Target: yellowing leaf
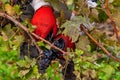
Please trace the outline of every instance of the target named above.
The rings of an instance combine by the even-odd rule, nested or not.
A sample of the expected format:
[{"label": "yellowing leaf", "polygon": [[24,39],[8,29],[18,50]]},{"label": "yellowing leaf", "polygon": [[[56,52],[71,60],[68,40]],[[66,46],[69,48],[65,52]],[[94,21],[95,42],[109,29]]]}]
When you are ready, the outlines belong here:
[{"label": "yellowing leaf", "polygon": [[[96,29],[95,29],[89,34],[93,35],[91,36],[98,41],[102,38],[103,38],[104,35],[103,32]],[[95,35],[95,33],[96,33],[96,34]]]},{"label": "yellowing leaf", "polygon": [[90,42],[86,36],[80,36],[80,37],[77,43],[76,42],[76,47],[77,49],[81,49],[85,51],[88,51],[87,48],[90,43]]},{"label": "yellowing leaf", "polygon": [[1,33],[2,33],[3,40],[6,41],[8,40],[8,38],[5,32],[2,31]]},{"label": "yellowing leaf", "polygon": [[5,10],[9,15],[13,16],[15,13],[14,9],[13,8],[10,4],[5,4]]},{"label": "yellowing leaf", "polygon": [[74,1],[72,0],[67,0],[67,5],[72,5]]},{"label": "yellowing leaf", "polygon": [[30,70],[28,69],[26,70],[21,70],[19,73],[19,75],[23,76],[22,77],[26,75],[28,73],[29,73]]},{"label": "yellowing leaf", "polygon": [[7,24],[3,29],[4,32],[8,38],[11,38],[15,33],[11,26],[11,24]]},{"label": "yellowing leaf", "polygon": [[9,0],[0,0],[3,4],[4,3],[11,1]]}]

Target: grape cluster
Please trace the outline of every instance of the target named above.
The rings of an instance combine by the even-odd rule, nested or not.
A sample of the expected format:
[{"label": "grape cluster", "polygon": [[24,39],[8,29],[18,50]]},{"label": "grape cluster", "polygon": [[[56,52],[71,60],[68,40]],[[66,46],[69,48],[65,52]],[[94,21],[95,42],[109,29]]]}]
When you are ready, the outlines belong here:
[{"label": "grape cluster", "polygon": [[[64,59],[62,54],[59,54],[59,51],[55,49],[51,48],[50,50],[45,48],[46,47],[40,47],[43,51],[43,56],[41,58],[37,58],[39,57],[39,53],[37,49],[34,45],[31,45],[26,42],[23,42],[20,47],[20,55],[23,60],[24,58],[24,56],[29,56],[31,58],[35,58],[37,59],[36,62],[38,66],[39,73],[44,74],[46,70],[49,66],[51,63],[51,61],[57,59],[55,58],[59,58],[60,60],[60,64],[63,66],[67,65],[66,64],[66,60]],[[64,77],[64,80],[76,80],[76,77],[74,73],[73,74],[74,68],[74,64],[72,60],[68,62],[67,66],[62,69],[62,73]],[[60,38],[61,39],[56,40],[54,43],[54,45],[62,49],[64,49],[65,45],[65,44],[64,40]]]},{"label": "grape cluster", "polygon": [[[31,58],[36,58],[37,60],[36,59],[39,70],[39,72],[43,74],[44,72],[45,74],[45,71],[50,64],[52,60],[56,60],[54,59],[59,58],[63,55],[62,54],[58,54],[59,51],[55,49],[51,48],[50,50],[43,47],[39,47],[43,49],[43,54],[42,58],[37,58],[39,57],[39,53],[37,49],[34,45],[31,45],[26,42],[23,42],[20,47],[20,56],[23,60],[24,58],[24,56],[29,56]],[[64,45],[65,47],[64,42],[62,39],[60,39],[54,42],[54,44],[58,47],[62,49],[64,49]]]},{"label": "grape cluster", "polygon": [[[57,58],[61,60],[65,59],[63,58],[63,54],[59,51],[53,48],[49,49],[48,49],[44,47],[39,47],[43,50],[43,54],[41,58],[37,58],[39,57],[39,53],[36,47],[27,43],[28,42],[23,42],[21,46],[20,47],[20,54],[21,58],[24,58],[25,55],[30,56],[30,58],[36,58],[37,60],[36,59],[39,70],[39,72],[43,74],[45,73],[45,71],[50,64],[52,60],[55,60]],[[62,35],[58,35],[57,38],[54,39],[53,44],[57,47],[65,51],[66,51],[67,47],[72,48],[70,49],[74,49],[74,44],[70,41],[72,40],[68,38],[70,37]],[[71,70],[73,71],[72,68]]]},{"label": "grape cluster", "polygon": [[45,74],[45,71],[51,62],[51,61],[56,59],[57,57],[56,53],[55,53],[51,50],[50,50],[47,49],[43,51],[43,56],[41,60],[40,59],[40,63],[38,63],[39,71],[39,72],[43,74],[44,72]]},{"label": "grape cluster", "polygon": [[[59,51],[53,48],[52,48],[49,50],[47,49],[43,51],[43,56],[41,61],[39,65],[38,63],[39,67],[39,72],[43,74],[51,62],[51,61],[56,59],[57,58],[61,58],[62,56],[62,54],[58,54]],[[64,40],[61,38],[57,40],[54,42],[54,45],[60,48],[60,49],[64,49],[65,45]]]}]

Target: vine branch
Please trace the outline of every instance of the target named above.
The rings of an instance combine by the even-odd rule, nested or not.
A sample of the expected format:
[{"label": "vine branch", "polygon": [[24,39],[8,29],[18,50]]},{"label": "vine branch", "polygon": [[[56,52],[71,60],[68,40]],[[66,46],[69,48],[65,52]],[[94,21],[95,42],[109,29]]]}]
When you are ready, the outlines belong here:
[{"label": "vine branch", "polygon": [[92,41],[98,46],[109,56],[114,60],[118,62],[120,62],[120,59],[114,56],[104,47],[103,46],[103,45],[94,39],[86,30],[83,24],[82,25],[81,23],[80,28]]},{"label": "vine branch", "polygon": [[61,49],[57,47],[53,44],[52,44],[48,41],[41,37],[40,37],[34,33],[31,33],[34,37],[43,41],[48,44],[53,48],[57,49],[58,50],[64,54],[68,53],[66,52]]},{"label": "vine branch", "polygon": [[57,47],[53,44],[52,44],[48,41],[41,37],[33,33],[32,33],[24,26],[18,21],[12,17],[6,14],[7,13],[0,12],[0,16],[3,17],[4,17],[15,23],[17,25],[27,33],[35,45],[39,52],[40,53],[42,53],[42,51],[38,46],[35,41],[35,39],[31,36],[35,36],[34,37],[43,41],[51,46],[51,47],[56,49],[63,53],[64,55],[68,52],[66,52],[61,49]]},{"label": "vine branch", "polygon": [[6,14],[7,13],[0,12],[0,16],[3,17],[7,18],[8,19],[13,22],[26,32],[31,39],[33,43],[34,43],[40,54],[42,54],[42,51],[38,46],[35,41],[35,40],[31,35],[28,29],[24,26],[18,21],[12,17]]},{"label": "vine branch", "polygon": [[105,11],[109,18],[112,24],[112,26],[116,35],[116,37],[120,43],[120,38],[118,34],[118,30],[116,24],[114,20],[108,7],[109,3],[109,0],[105,0],[105,3],[103,9],[104,7]]}]

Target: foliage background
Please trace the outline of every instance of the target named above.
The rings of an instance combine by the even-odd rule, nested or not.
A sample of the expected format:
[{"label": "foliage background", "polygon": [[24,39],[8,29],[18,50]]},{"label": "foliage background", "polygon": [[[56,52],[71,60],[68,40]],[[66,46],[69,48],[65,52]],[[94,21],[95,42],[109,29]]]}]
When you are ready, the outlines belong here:
[{"label": "foliage background", "polygon": [[[74,53],[71,53],[64,57],[68,59],[72,58],[75,64],[75,70],[74,72],[77,78],[77,80],[119,80],[120,78],[120,67],[119,63],[113,60],[103,52],[101,48],[97,46],[82,32],[80,33],[78,29],[79,24],[81,23],[85,24],[89,27],[89,31],[88,31],[94,38],[95,39],[103,44],[106,49],[115,56],[119,58],[120,58],[120,47],[119,43],[116,39],[115,34],[114,36],[112,26],[110,23],[109,19],[104,10],[102,7],[104,2],[104,0],[98,0],[98,6],[94,9],[90,10],[85,3],[85,0],[67,0],[67,5],[70,10],[74,10],[76,11],[78,15],[75,19],[71,20],[65,20],[64,17],[61,11],[61,15],[58,19],[62,22],[60,29],[65,28],[63,31],[59,31],[65,34],[70,36],[75,43],[76,45],[76,49]],[[22,34],[22,30],[17,27],[12,27],[16,25],[8,24],[3,28],[0,28],[0,66],[0,80],[61,80],[63,79],[63,75],[61,73],[62,68],[59,65],[58,60],[53,61],[47,70],[47,72],[43,75],[39,74],[35,59],[32,59],[32,60],[27,57],[26,56],[25,60],[21,60],[19,56],[19,47],[24,38]],[[3,5],[0,5],[0,11],[4,11],[13,17],[17,19],[18,19],[20,14],[22,13],[19,5],[15,5],[13,6],[11,5],[9,0],[1,0],[2,3],[3,1]],[[116,23],[119,29],[120,23],[120,0],[109,0],[109,8]],[[33,30],[32,26],[31,25],[28,20],[21,24],[25,25],[29,24],[29,30]],[[57,2],[57,0],[52,0],[49,2],[53,3],[54,8],[58,9],[60,7],[55,5]],[[0,21],[1,25],[3,21]],[[45,45],[41,43],[40,45]],[[94,25],[92,24],[94,21]],[[73,30],[72,34],[71,30]],[[82,35],[79,34],[84,34]]]}]

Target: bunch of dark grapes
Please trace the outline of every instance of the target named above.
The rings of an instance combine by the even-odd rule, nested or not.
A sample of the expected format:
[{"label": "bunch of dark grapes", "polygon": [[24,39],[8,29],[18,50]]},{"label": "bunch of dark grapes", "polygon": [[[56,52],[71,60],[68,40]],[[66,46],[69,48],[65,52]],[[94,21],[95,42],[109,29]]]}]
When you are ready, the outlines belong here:
[{"label": "bunch of dark grapes", "polygon": [[43,54],[41,58],[38,57],[40,56],[38,51],[36,47],[33,45],[28,44],[27,42],[23,42],[20,47],[20,56],[23,60],[25,56],[27,56],[31,58],[36,58],[37,60],[36,59],[39,70],[39,72],[43,74],[44,72],[45,74],[45,71],[50,64],[52,60],[54,60],[59,56],[53,51],[55,50],[50,49],[52,50],[47,49],[43,47],[39,47],[43,49]]},{"label": "bunch of dark grapes", "polygon": [[41,60],[40,59],[40,63],[38,59],[38,62],[39,72],[43,74],[44,72],[45,74],[45,71],[50,64],[53,59],[54,61],[57,57],[57,54],[55,53],[51,50],[50,50],[47,49],[43,51],[43,56]]}]

